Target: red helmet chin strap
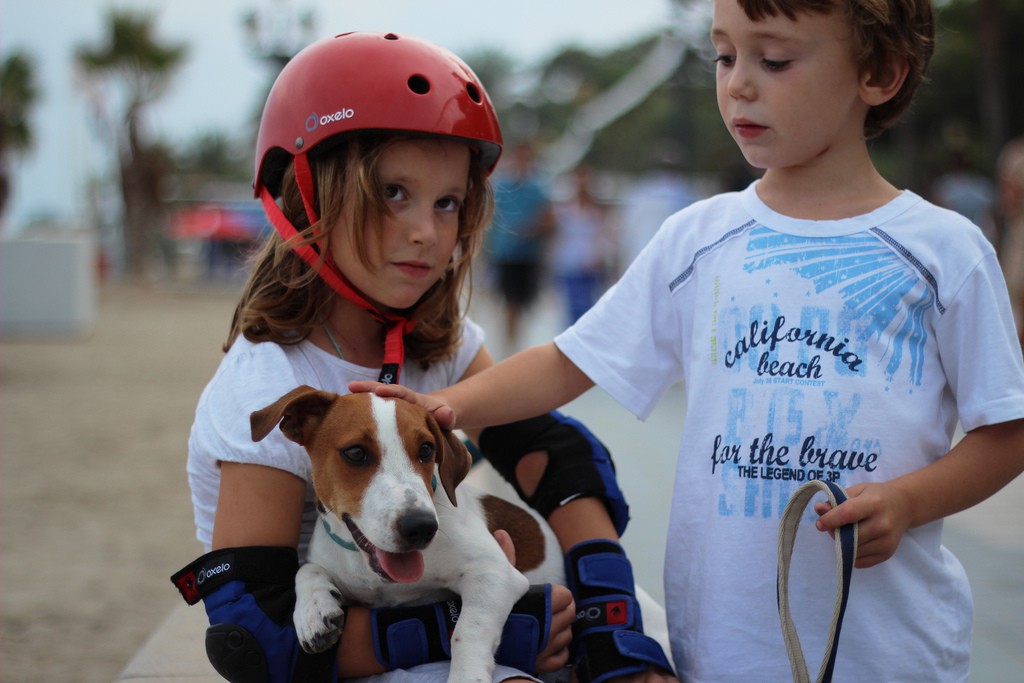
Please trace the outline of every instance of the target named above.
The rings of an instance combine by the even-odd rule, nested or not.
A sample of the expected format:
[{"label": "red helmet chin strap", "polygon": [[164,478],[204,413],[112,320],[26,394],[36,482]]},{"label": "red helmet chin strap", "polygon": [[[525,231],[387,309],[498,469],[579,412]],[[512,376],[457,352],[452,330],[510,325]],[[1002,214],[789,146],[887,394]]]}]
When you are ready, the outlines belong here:
[{"label": "red helmet chin strap", "polygon": [[[378,381],[386,384],[397,383],[404,358],[404,336],[414,329],[415,321],[407,317],[379,310],[351,285],[328,255],[322,257],[310,244],[292,245],[293,250],[311,267],[318,271],[319,275],[336,293],[366,310],[379,322],[387,326],[383,362]],[[299,154],[294,157],[296,179],[310,225],[315,224],[318,220],[313,201],[314,185],[306,154]],[[259,192],[266,214],[280,236],[286,241],[298,237],[298,232],[283,213],[266,187],[260,184]]]}]

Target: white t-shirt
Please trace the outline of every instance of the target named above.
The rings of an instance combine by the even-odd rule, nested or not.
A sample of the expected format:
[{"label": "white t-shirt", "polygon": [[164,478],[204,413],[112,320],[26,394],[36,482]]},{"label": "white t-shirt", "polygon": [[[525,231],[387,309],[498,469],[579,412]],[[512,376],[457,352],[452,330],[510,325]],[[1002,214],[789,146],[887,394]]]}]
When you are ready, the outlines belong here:
[{"label": "white t-shirt", "polygon": [[[299,554],[304,557],[316,517],[309,458],[304,448],[289,440],[277,428],[260,442],[252,442],[249,415],[271,404],[287,392],[303,384],[340,394],[348,394],[348,382],[355,380],[376,380],[380,370],[355,365],[321,349],[307,340],[291,347],[268,342],[254,344],[239,336],[200,397],[190,437],[187,469],[191,488],[198,539],[209,551],[220,484],[220,462],[225,461],[264,465],[287,471],[305,480],[307,487]],[[484,333],[478,325],[465,317],[463,321],[461,342],[452,358],[433,363],[425,372],[416,361],[406,361],[401,372],[402,383],[418,392],[430,392],[449,386],[460,379],[483,345]]]},{"label": "white t-shirt", "polygon": [[[833,478],[844,486],[893,478],[932,463],[947,452],[959,418],[965,430],[1024,417],[1024,369],[1002,277],[992,246],[971,222],[907,192],[870,214],[837,221],[795,220],[774,212],[758,199],[754,186],[701,201],[670,217],[636,262],[586,316],[556,339],[557,346],[596,383],[643,420],[670,385],[684,382],[687,404],[667,541],[665,593],[673,655],[685,681],[788,681],[790,670],[778,621],[775,584],[777,524],[789,496],[807,478]],[[962,565],[941,544],[941,520],[907,532],[893,558],[873,568],[855,571],[835,669],[836,681],[961,681],[968,674],[972,601]],[[791,583],[795,619],[812,672],[820,661],[835,591],[834,543],[813,528],[814,513],[808,509],[796,548]]]}]

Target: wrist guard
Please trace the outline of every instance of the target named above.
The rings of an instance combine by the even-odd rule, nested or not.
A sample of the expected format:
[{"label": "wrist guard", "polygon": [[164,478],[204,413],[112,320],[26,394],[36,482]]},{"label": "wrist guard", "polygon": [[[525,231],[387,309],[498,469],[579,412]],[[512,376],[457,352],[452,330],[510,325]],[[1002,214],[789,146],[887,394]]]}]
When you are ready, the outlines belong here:
[{"label": "wrist guard", "polygon": [[269,683],[336,681],[336,647],[314,655],[303,652],[298,642],[293,623],[295,600],[294,579],[299,565],[296,551],[292,548],[255,546],[217,550],[202,556],[175,574],[170,578],[190,606],[203,601],[211,624],[206,633],[206,650],[211,663],[221,676],[234,683],[265,681]]},{"label": "wrist guard", "polygon": [[[614,464],[608,450],[582,423],[554,411],[538,417],[488,428],[481,433],[479,444],[482,452],[500,474],[513,486],[522,499],[546,519],[552,511],[577,498],[598,497],[603,501],[618,534],[623,534],[629,519],[628,505],[617,482]],[[515,473],[516,465],[523,456],[536,451],[545,451],[549,454],[547,466],[533,495],[526,496],[518,483]]]},{"label": "wrist guard", "polygon": [[[410,667],[429,662],[451,659],[450,639],[461,610],[461,600],[455,596],[447,601],[412,607],[377,608],[371,611],[371,618],[375,655],[380,663],[390,670]],[[514,606],[506,622],[495,658],[496,662],[531,674],[535,671],[537,657],[547,644],[551,619],[551,585],[534,585]]]},{"label": "wrist guard", "polygon": [[640,608],[635,596],[635,587],[631,564],[620,544],[609,540],[591,540],[572,546],[566,556],[566,577],[576,603],[577,617],[573,627],[573,648],[574,670],[579,683],[600,683],[610,678],[646,671],[652,665],[672,673],[672,668],[660,645],[644,633]]}]

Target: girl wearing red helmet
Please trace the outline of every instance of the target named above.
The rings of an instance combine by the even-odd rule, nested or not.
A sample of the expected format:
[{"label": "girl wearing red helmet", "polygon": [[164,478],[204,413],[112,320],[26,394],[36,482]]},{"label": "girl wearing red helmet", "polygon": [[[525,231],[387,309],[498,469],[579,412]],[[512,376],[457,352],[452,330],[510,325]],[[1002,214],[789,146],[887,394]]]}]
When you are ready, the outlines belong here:
[{"label": "girl wearing red helmet", "polygon": [[[316,515],[306,451],[277,432],[257,444],[250,439],[249,414],[303,383],[340,394],[355,380],[399,381],[421,393],[443,388],[492,364],[479,327],[460,312],[461,291],[493,206],[487,177],[500,156],[502,140],[494,109],[482,85],[463,62],[443,48],[406,36],[352,33],[323,40],[304,49],[283,69],[268,97],[259,129],[254,188],[276,230],[257,257],[234,316],[224,359],[200,400],[190,439],[188,467],[199,539],[209,552],[173,577],[189,602],[204,601],[211,623],[205,642],[214,667],[229,680],[312,681],[378,673],[392,667],[380,657],[368,610],[349,608],[340,647],[318,656],[300,652],[291,623],[295,570],[309,540]],[[621,552],[609,510],[619,510],[623,528],[626,510],[611,475],[599,469],[552,521],[565,547],[606,537]],[[524,644],[540,672],[557,670],[567,662],[573,598],[565,587],[553,587],[538,642]],[[526,439],[517,453],[507,457],[506,476],[516,479],[515,466],[524,453],[558,453],[565,434],[590,436],[582,426],[555,419],[559,443]],[[648,668],[631,660],[633,666],[592,664],[584,680],[597,680],[602,673],[629,673]],[[513,481],[523,495],[543,487],[534,481]],[[549,496],[563,500],[565,477],[546,476],[559,482]],[[505,668],[499,680],[537,680]],[[427,635],[444,640],[446,632]]]}]

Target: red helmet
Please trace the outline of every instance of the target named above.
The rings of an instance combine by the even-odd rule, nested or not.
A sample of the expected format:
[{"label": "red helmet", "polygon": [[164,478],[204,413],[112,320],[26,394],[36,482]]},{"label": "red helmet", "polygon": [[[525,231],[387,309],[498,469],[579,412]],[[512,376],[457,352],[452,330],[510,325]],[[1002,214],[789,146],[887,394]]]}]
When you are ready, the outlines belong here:
[{"label": "red helmet", "polygon": [[279,194],[282,172],[293,156],[307,154],[320,143],[335,136],[362,131],[391,131],[443,136],[466,141],[479,156],[481,165],[489,174],[501,154],[502,138],[494,108],[480,81],[463,61],[447,50],[419,39],[392,34],[348,33],[319,41],[298,52],[281,71],[268,96],[258,132],[254,189],[257,197],[262,184],[275,196]]}]

